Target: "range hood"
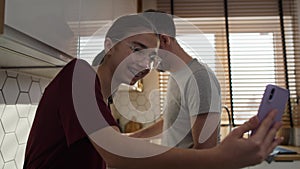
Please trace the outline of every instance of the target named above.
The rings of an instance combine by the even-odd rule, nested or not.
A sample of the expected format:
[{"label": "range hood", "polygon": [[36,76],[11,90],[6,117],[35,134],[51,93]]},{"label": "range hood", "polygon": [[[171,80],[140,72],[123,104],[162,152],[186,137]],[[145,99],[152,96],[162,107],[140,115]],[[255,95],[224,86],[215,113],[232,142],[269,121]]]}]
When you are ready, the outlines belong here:
[{"label": "range hood", "polygon": [[4,33],[0,37],[0,69],[11,70],[15,70],[20,72],[29,73],[34,75],[41,76],[49,78],[53,78],[64,65],[74,58],[71,56],[48,45],[25,34],[9,26],[4,25]]}]

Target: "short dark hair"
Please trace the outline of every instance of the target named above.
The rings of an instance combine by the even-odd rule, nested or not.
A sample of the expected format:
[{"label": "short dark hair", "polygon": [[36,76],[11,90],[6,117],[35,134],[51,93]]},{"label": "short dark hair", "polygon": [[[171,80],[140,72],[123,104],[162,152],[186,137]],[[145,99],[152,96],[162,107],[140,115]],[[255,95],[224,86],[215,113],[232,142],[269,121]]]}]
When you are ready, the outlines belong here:
[{"label": "short dark hair", "polygon": [[167,35],[175,38],[176,34],[176,30],[174,21],[172,15],[166,13],[166,12],[158,10],[152,9],[148,9],[143,12],[142,15],[152,23],[156,29],[159,35],[160,34],[165,34]]}]

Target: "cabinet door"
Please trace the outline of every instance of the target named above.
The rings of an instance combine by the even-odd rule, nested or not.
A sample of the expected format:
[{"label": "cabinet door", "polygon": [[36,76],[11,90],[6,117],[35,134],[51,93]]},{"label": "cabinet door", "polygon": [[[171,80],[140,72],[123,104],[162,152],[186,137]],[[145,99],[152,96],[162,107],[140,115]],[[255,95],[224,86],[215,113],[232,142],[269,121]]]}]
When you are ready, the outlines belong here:
[{"label": "cabinet door", "polygon": [[[110,21],[119,16],[122,15],[136,12],[136,0],[5,0],[5,24],[40,41],[44,42],[44,43],[70,55],[76,57],[80,54],[80,37],[82,36],[86,37],[91,36],[103,25],[103,21]],[[96,27],[98,23],[100,26]]]},{"label": "cabinet door", "polygon": [[66,53],[70,55],[74,55],[74,49],[73,42],[77,40],[74,31],[70,28],[70,24],[75,24],[79,25],[78,21],[80,17],[80,0],[5,0],[5,24],[40,41],[45,43],[48,45]]}]

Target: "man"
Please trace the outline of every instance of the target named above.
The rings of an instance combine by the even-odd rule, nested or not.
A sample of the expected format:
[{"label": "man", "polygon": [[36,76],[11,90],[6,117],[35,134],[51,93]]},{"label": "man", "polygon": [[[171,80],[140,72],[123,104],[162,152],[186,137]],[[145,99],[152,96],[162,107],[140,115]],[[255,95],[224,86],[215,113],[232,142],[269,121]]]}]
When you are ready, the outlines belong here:
[{"label": "man", "polygon": [[179,44],[175,38],[176,34],[175,25],[172,16],[162,12],[154,10],[146,10],[143,14],[154,26],[159,33],[160,43],[160,52],[158,52],[161,61],[158,67],[158,71],[170,71],[170,76],[168,85],[166,101],[164,106],[163,117],[153,125],[131,135],[134,137],[152,137],[164,131],[162,135],[162,144],[170,146],[175,146],[185,148],[210,148],[217,145],[219,138],[219,126],[221,107],[220,85],[216,77],[210,68],[206,65],[193,58],[188,54],[184,50]]}]

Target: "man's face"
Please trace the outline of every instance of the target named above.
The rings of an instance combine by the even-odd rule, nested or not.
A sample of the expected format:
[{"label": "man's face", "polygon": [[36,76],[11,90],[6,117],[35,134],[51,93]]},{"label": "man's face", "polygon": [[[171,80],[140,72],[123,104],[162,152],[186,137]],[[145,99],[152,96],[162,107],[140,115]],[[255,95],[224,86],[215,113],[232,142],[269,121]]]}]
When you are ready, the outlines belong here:
[{"label": "man's face", "polygon": [[156,35],[151,33],[144,33],[142,34],[134,35],[127,38],[119,42],[113,47],[112,54],[112,69],[114,70],[113,81],[115,83],[123,83],[132,85],[145,76],[150,70],[150,64],[151,62],[150,57],[154,54],[158,47],[159,42]]}]

